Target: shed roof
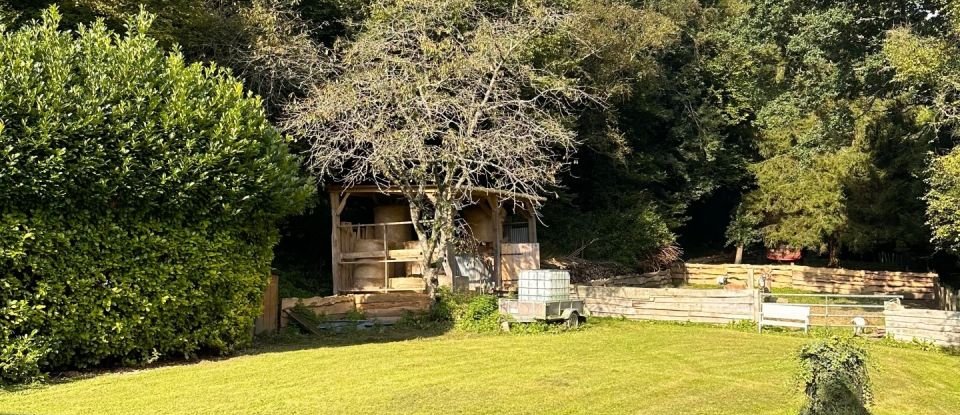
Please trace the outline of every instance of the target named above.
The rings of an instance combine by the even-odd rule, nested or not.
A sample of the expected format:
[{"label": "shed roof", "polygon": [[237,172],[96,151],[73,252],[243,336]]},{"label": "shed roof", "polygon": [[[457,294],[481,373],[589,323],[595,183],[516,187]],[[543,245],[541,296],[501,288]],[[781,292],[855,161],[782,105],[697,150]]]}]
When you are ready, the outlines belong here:
[{"label": "shed roof", "polygon": [[[399,186],[360,185],[345,187],[341,185],[329,185],[326,190],[333,192],[338,192],[342,194],[370,193],[391,194],[402,194]],[[477,194],[481,196],[492,195],[514,199],[542,202],[546,200],[544,197],[498,189],[472,186],[467,186],[460,189],[466,192]],[[427,190],[435,190],[437,186],[426,186]]]}]

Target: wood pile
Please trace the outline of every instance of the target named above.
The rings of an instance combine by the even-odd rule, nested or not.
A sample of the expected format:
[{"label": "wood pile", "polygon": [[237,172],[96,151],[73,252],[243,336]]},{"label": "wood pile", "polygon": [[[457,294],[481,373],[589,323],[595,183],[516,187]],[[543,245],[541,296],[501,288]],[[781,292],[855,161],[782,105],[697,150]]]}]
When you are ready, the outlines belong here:
[{"label": "wood pile", "polygon": [[887,334],[897,340],[930,342],[945,347],[960,347],[960,312],[952,311],[917,309],[904,309],[900,307],[891,307],[884,311],[885,323],[885,330]]},{"label": "wood pile", "polygon": [[593,281],[604,280],[620,277],[634,277],[639,275],[634,269],[615,262],[593,261],[571,256],[566,257],[556,257],[545,260],[544,263],[549,265],[554,268],[568,270],[571,275],[571,283],[576,284],[589,283]]},{"label": "wood pile", "polygon": [[743,320],[750,320],[754,318],[754,305],[757,298],[751,291],[707,290],[671,288],[603,287],[579,285],[574,287],[577,297],[585,299],[585,307],[589,315],[597,316],[623,317],[628,319],[682,321],[723,324]]},{"label": "wood pile", "polygon": [[595,286],[627,286],[632,287],[655,288],[669,287],[672,283],[672,276],[669,270],[662,270],[662,271],[640,274],[622,276],[600,279],[584,282],[584,284]]}]

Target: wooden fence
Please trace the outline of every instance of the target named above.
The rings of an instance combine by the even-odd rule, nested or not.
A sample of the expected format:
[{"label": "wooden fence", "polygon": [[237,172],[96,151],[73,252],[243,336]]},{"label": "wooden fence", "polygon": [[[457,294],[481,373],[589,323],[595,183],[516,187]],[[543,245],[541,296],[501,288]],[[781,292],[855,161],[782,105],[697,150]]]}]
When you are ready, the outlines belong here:
[{"label": "wooden fence", "polygon": [[254,334],[274,333],[278,329],[280,308],[279,301],[279,283],[277,275],[271,275],[263,296],[262,303],[262,310],[261,315],[256,318],[254,322]]},{"label": "wooden fence", "polygon": [[942,310],[955,311],[960,311],[960,289],[950,288],[952,287],[938,286],[937,304],[937,308]]},{"label": "wooden fence", "polygon": [[686,263],[671,268],[671,277],[675,282],[698,285],[716,285],[718,277],[725,277],[733,284],[748,286],[751,279],[763,276],[771,288],[788,288],[821,293],[844,294],[876,294],[901,295],[908,300],[936,300],[938,291],[938,275],[933,273],[851,270],[839,268],[823,268],[787,265],[707,264]]},{"label": "wooden fence", "polygon": [[629,319],[650,320],[686,321],[708,323],[728,323],[737,321],[754,319],[755,304],[759,297],[753,291],[741,290],[707,290],[672,288],[602,287],[596,286],[578,285],[574,287],[576,296],[585,300],[585,307],[589,315],[598,316],[624,317]]},{"label": "wooden fence", "polygon": [[915,340],[934,343],[941,346],[952,347],[960,347],[960,312],[954,311],[915,309],[905,309],[901,307],[891,307],[884,311],[887,335],[902,341],[911,341]]}]

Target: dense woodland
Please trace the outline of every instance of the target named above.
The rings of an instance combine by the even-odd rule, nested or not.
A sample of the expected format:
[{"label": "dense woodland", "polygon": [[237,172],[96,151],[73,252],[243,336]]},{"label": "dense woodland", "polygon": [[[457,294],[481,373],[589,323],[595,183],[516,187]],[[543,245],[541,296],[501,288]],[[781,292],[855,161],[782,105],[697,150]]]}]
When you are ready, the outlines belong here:
[{"label": "dense woodland", "polygon": [[[560,256],[579,250],[585,258],[649,267],[671,260],[682,249],[688,258],[746,245],[749,260],[759,260],[762,247],[803,247],[809,260],[833,266],[873,262],[876,267],[952,270],[953,253],[960,245],[960,87],[960,8],[951,0],[835,1],[803,0],[660,0],[642,1],[586,0],[531,1],[487,0],[370,2],[366,0],[142,0],[20,0],[0,3],[0,19],[9,31],[37,19],[49,5],[58,5],[63,30],[102,19],[107,27],[123,32],[126,17],[143,9],[157,16],[149,33],[167,50],[179,49],[187,61],[229,68],[249,89],[262,97],[269,119],[294,137],[294,151],[307,154],[314,147],[306,105],[338,107],[334,82],[359,82],[372,69],[357,58],[390,59],[390,51],[369,49],[402,30],[400,22],[417,22],[424,35],[441,48],[455,33],[508,43],[520,38],[523,53],[515,68],[525,68],[531,85],[547,81],[583,93],[544,95],[561,103],[547,106],[576,140],[568,165],[539,190],[552,196],[542,209],[544,251]],[[328,272],[329,219],[322,191],[307,214],[286,219],[274,267],[305,291],[327,290],[314,276]],[[500,22],[544,22],[553,15],[564,17],[537,34],[522,36]],[[454,71],[468,72],[470,59],[441,61]],[[488,32],[473,23],[479,16],[492,22]],[[549,73],[548,81],[534,75]]]}]

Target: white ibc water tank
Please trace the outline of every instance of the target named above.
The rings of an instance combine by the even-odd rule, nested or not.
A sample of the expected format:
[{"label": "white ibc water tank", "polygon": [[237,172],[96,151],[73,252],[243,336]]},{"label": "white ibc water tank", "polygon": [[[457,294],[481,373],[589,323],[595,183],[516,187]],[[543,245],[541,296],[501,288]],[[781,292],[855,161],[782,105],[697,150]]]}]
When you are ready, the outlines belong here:
[{"label": "white ibc water tank", "polygon": [[570,288],[570,275],[568,270],[542,269],[536,270],[524,270],[520,272],[518,284],[518,299],[521,301],[535,301],[539,302],[556,301],[564,301],[569,300]]}]

